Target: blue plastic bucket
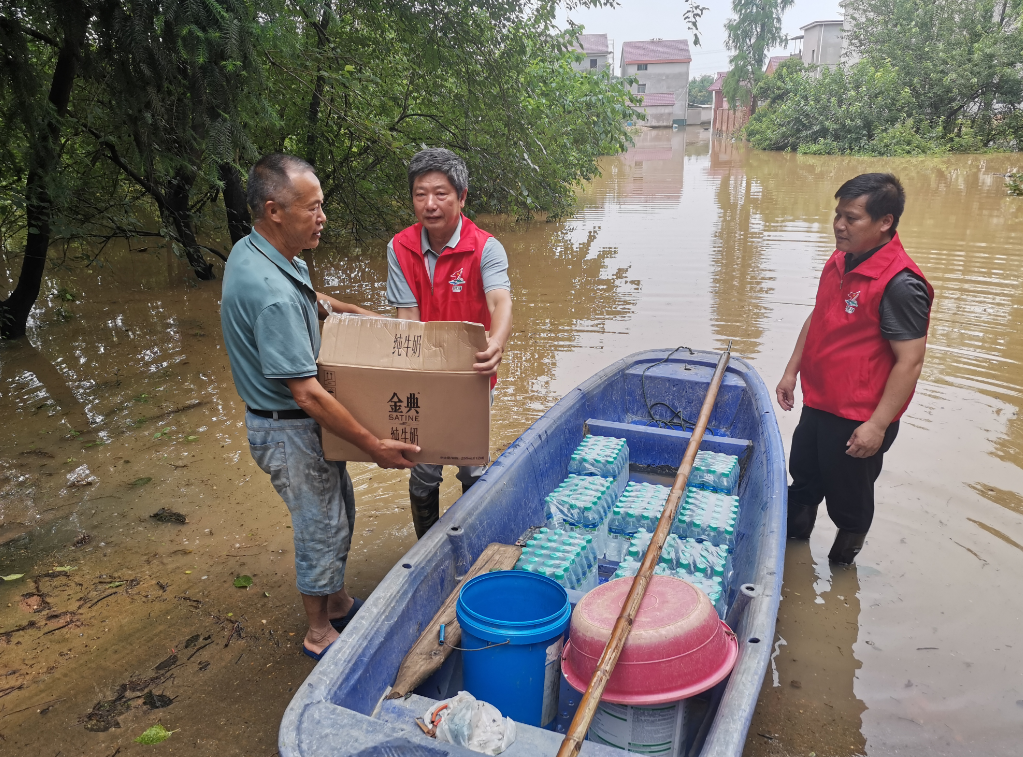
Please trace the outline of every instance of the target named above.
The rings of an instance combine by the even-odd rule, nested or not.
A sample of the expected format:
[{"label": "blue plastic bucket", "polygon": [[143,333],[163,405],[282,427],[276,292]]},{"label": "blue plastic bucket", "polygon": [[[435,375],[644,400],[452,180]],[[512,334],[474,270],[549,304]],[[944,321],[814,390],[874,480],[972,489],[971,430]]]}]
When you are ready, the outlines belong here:
[{"label": "blue plastic bucket", "polygon": [[499,571],[478,576],[467,582],[461,590],[455,611],[462,631],[463,682],[465,690],[477,698],[493,705],[504,715],[522,723],[543,727],[551,726],[557,714],[561,674],[560,664],[565,632],[570,622],[571,608],[566,590],[551,578],[523,571]]}]

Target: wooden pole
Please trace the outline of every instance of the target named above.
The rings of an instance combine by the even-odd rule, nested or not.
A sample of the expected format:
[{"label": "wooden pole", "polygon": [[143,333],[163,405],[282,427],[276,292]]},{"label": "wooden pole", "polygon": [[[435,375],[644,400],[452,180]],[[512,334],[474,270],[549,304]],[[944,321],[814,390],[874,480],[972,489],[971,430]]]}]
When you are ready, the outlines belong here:
[{"label": "wooden pole", "polygon": [[577,757],[603,693],[630,633],[643,598],[677,514],[678,508],[704,434],[706,430],[730,356],[731,343],[720,356],[693,432],[659,521],[645,555],[589,685],[582,697],[579,706],[556,757]]}]

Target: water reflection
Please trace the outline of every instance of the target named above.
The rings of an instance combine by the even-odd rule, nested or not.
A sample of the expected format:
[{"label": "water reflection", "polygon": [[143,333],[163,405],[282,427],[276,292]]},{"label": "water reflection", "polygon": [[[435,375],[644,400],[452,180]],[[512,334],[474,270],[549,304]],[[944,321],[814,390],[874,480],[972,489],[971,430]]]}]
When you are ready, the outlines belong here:
[{"label": "water reflection", "polygon": [[734,157],[734,143],[717,139],[712,147],[710,173],[719,177],[716,195],[720,216],[714,232],[712,290],[715,294],[714,303],[713,327],[721,348],[729,340],[734,340],[733,349],[740,354],[753,357],[759,352],[764,333],[762,324],[768,313],[766,299],[774,292],[769,283],[774,278],[765,271],[764,237],[765,221],[760,209],[766,189],[756,178],[745,173]]},{"label": "water reflection", "polygon": [[[815,565],[808,542],[788,542],[785,566],[785,582],[778,620],[775,648],[771,668],[765,681],[751,727],[744,755],[792,754],[855,755],[864,753],[865,740],[861,732],[862,716],[867,707],[854,692],[855,675],[862,665],[856,656],[859,628],[860,605],[858,567],[830,569],[826,561]],[[864,644],[868,650],[875,646],[868,639]]]}]

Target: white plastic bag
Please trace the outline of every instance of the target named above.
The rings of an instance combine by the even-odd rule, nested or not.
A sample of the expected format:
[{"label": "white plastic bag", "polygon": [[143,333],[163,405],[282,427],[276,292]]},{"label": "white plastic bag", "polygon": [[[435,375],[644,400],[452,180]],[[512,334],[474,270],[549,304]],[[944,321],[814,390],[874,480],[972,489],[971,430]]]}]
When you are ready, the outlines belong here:
[{"label": "white plastic bag", "polygon": [[506,750],[516,740],[516,725],[512,719],[503,717],[499,710],[492,705],[478,700],[469,693],[462,691],[452,698],[439,702],[429,709],[423,718],[428,725],[436,725],[436,739],[464,747],[474,751],[495,756]]}]

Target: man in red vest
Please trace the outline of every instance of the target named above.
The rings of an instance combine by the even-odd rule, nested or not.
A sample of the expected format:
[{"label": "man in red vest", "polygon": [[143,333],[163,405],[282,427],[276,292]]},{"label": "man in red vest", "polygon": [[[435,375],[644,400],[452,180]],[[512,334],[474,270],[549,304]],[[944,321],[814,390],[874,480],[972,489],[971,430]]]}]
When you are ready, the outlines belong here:
[{"label": "man in red vest", "polygon": [[[401,319],[424,321],[467,321],[483,324],[489,333],[487,350],[476,354],[475,371],[491,378],[491,401],[497,372],[512,325],[512,305],[507,256],[503,247],[493,236],[479,228],[462,213],[466,201],[469,177],[465,162],[449,149],[423,149],[412,158],[408,171],[409,186],[417,223],[396,234],[388,247],[387,298]],[[413,523],[420,539],[439,518],[439,488],[442,481],[442,465],[418,464],[411,470],[410,495]],[[457,474],[464,494],[483,473],[481,466],[462,466]]]},{"label": "man in red vest", "polygon": [[910,403],[923,364],[933,289],[904,250],[896,230],[905,205],[905,193],[898,179],[890,174],[870,173],[855,177],[839,187],[833,226],[837,248],[822,272],[814,309],[804,324],[776,393],[782,409],[792,410],[797,377],[800,373],[804,406],[792,442],[789,466],[793,481],[788,490],[788,538],[809,539],[821,500],[826,500],[828,513],[839,529],[828,558],[832,563],[851,565],[863,545],[874,515],[874,483],[882,469],[883,455],[890,448],[898,432],[899,419]]}]

